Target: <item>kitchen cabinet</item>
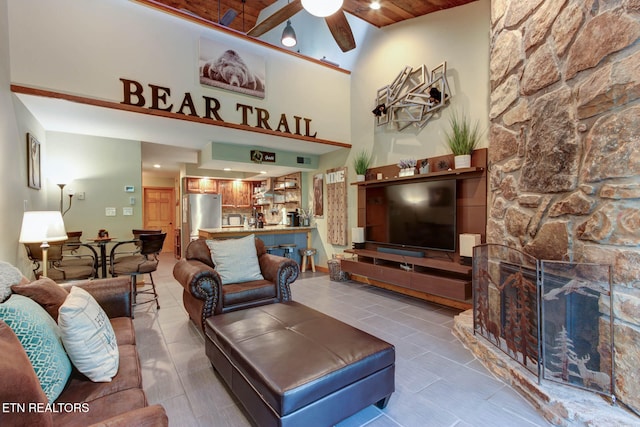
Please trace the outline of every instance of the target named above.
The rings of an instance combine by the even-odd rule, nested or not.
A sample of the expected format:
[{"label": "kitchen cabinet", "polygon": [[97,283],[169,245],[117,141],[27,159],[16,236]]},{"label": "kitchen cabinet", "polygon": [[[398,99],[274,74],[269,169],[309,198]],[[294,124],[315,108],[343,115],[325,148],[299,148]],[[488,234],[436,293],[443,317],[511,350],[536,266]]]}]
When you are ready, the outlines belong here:
[{"label": "kitchen cabinet", "polygon": [[203,178],[188,177],[186,180],[186,193],[217,193],[218,191],[217,180],[208,178]]},{"label": "kitchen cabinet", "polygon": [[222,206],[225,207],[250,208],[252,205],[252,190],[253,186],[251,182],[243,181],[219,180],[218,183],[218,191],[222,198]]}]

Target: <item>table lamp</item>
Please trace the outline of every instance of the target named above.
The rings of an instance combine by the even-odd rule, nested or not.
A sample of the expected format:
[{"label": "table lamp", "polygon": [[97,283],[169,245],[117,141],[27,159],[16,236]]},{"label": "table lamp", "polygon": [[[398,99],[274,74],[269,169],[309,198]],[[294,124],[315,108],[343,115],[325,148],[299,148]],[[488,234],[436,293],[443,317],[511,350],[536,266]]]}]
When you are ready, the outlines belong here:
[{"label": "table lamp", "polygon": [[353,248],[356,249],[364,249],[365,245],[365,231],[364,227],[353,227],[352,230],[352,240]]},{"label": "table lamp", "polygon": [[19,241],[21,243],[41,243],[43,258],[43,277],[47,277],[47,265],[48,267],[47,253],[49,246],[49,242],[65,241],[68,238],[66,232],[61,212],[57,211],[29,211],[24,213]]}]

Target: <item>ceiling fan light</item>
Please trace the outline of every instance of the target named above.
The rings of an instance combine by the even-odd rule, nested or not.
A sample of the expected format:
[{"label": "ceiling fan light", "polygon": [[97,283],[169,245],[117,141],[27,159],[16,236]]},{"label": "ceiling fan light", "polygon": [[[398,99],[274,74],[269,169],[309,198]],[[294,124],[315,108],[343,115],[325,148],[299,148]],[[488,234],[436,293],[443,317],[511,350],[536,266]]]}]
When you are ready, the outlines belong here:
[{"label": "ceiling fan light", "polygon": [[344,0],[301,0],[302,4],[305,10],[314,16],[323,17],[329,16],[333,14],[339,10],[342,6]]},{"label": "ceiling fan light", "polygon": [[380,3],[378,0],[374,0],[369,4],[370,9],[375,10],[379,10],[381,7]]},{"label": "ceiling fan light", "polygon": [[297,44],[297,40],[295,32],[291,24],[290,20],[288,20],[285,28],[283,31],[281,41],[282,44],[287,47],[292,47],[296,45]]}]

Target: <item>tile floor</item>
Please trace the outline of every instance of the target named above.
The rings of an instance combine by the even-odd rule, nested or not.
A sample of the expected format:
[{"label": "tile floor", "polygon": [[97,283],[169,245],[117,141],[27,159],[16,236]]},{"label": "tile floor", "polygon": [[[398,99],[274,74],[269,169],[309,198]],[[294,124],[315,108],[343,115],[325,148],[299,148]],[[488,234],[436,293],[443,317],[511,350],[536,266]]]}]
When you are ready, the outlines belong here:
[{"label": "tile floor", "polygon": [[[494,427],[545,426],[549,425],[535,410],[512,389],[494,377],[459,343],[450,331],[456,311],[376,288],[352,282],[331,282],[327,274],[306,272],[292,286],[292,298],[392,343],[396,348],[396,390],[384,411],[372,405],[340,423],[338,427],[391,427],[490,426]],[[204,351],[204,342],[201,333],[189,320],[182,306],[182,287],[173,279],[172,270],[175,260],[171,254],[163,254],[159,271],[153,274],[159,293],[161,309],[156,312],[154,303],[136,307],[135,325],[142,368],[144,388],[150,403],[160,403],[166,408],[171,426],[251,426],[240,406],[213,371]]]}]

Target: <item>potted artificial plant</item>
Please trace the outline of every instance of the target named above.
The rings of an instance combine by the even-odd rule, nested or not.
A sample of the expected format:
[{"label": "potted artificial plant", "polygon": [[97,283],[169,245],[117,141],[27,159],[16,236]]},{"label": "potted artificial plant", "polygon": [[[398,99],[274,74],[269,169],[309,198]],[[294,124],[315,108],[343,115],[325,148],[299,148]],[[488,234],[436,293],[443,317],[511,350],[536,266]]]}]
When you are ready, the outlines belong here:
[{"label": "potted artificial plant", "polygon": [[454,155],[454,164],[456,169],[461,168],[466,168],[470,167],[471,161],[471,155],[478,143],[480,136],[479,126],[477,121],[473,126],[466,115],[453,112],[450,117],[449,121],[450,125],[450,131],[445,133],[446,142]]},{"label": "potted artificial plant", "polygon": [[363,149],[357,153],[354,158],[353,163],[354,169],[356,173],[358,182],[361,182],[365,180],[365,176],[371,162],[371,154],[367,150]]}]

